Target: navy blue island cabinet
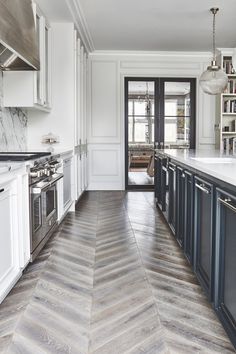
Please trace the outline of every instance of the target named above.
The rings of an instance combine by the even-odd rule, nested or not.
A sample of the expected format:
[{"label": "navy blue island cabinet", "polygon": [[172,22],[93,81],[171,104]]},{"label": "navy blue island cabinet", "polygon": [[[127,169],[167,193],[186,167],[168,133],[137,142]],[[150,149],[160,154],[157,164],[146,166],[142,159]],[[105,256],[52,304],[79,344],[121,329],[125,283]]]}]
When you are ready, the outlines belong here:
[{"label": "navy blue island cabinet", "polygon": [[216,222],[216,269],[215,303],[215,308],[235,347],[236,345],[236,196],[225,192],[224,190],[217,188],[216,193],[216,203],[217,207]]},{"label": "navy blue island cabinet", "polygon": [[212,300],[214,283],[214,226],[213,222],[214,212],[214,206],[213,202],[214,200],[213,189],[213,185],[209,183],[201,178],[195,176],[195,194],[194,192],[195,198],[195,233],[194,237],[195,241],[195,258],[194,265],[196,274],[210,301]]},{"label": "navy blue island cabinet", "polygon": [[175,158],[170,156],[163,151],[156,151],[157,167],[156,190],[157,207],[159,207],[175,238],[193,269],[201,285],[236,349],[236,185],[229,184],[179,161]]}]

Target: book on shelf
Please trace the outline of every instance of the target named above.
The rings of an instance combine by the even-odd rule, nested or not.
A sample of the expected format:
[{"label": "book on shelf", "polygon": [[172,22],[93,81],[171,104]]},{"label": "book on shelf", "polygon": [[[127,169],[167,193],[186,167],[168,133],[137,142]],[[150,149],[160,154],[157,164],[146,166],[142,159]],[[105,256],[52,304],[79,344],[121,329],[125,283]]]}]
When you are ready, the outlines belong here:
[{"label": "book on shelf", "polygon": [[231,128],[232,132],[236,132],[236,120],[232,120],[231,124]]},{"label": "book on shelf", "polygon": [[236,100],[228,99],[229,100],[224,100],[223,105],[223,113],[236,113]]},{"label": "book on shelf", "polygon": [[225,57],[223,60],[223,70],[226,74],[230,75],[231,74],[235,74],[235,71],[232,64],[232,59],[230,56],[229,58]]},{"label": "book on shelf", "polygon": [[236,94],[236,80],[234,79],[229,79],[228,82],[227,86],[224,92],[225,93]]},{"label": "book on shelf", "polygon": [[223,138],[223,148],[226,153],[228,153],[232,151],[234,154],[236,150],[236,137],[231,137],[233,138]]}]

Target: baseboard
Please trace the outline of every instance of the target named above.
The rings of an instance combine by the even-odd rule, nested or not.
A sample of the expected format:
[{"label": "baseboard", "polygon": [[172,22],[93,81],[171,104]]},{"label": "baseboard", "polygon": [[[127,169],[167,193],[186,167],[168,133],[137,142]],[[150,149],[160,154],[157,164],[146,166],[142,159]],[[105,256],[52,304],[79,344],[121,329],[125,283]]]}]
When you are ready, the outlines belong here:
[{"label": "baseboard", "polygon": [[101,183],[90,183],[88,186],[87,191],[110,190],[108,191],[119,190],[124,190],[124,188],[121,183],[107,182],[103,182]]}]

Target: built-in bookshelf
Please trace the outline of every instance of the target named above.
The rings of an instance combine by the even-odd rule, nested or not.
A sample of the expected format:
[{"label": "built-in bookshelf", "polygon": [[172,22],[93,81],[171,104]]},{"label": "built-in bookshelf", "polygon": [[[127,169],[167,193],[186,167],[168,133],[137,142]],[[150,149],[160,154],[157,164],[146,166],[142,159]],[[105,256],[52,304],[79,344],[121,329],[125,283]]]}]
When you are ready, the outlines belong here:
[{"label": "built-in bookshelf", "polygon": [[228,151],[233,150],[233,147],[236,143],[236,68],[233,67],[232,59],[234,48],[230,49],[223,49],[218,52],[217,61],[228,77],[228,84],[224,92],[217,97],[216,124],[216,145],[222,150],[226,150]]}]

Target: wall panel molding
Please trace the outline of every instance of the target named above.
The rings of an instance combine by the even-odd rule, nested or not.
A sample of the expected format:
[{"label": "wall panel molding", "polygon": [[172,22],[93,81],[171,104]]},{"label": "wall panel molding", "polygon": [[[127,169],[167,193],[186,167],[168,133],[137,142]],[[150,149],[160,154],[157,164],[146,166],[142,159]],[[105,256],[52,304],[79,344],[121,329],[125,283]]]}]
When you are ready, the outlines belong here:
[{"label": "wall panel molding", "polygon": [[91,62],[90,67],[90,92],[89,115],[89,142],[96,143],[102,143],[106,142],[109,143],[120,142],[120,136],[119,125],[120,121],[119,116],[119,99],[118,94],[119,90],[118,69],[118,62],[113,60],[108,60],[101,62],[96,60]]},{"label": "wall panel molding", "polygon": [[88,190],[100,190],[105,188],[107,190],[123,190],[122,175],[122,168],[121,164],[122,156],[121,157],[122,151],[120,148],[120,144],[89,144],[88,148],[89,168],[89,181]]}]

